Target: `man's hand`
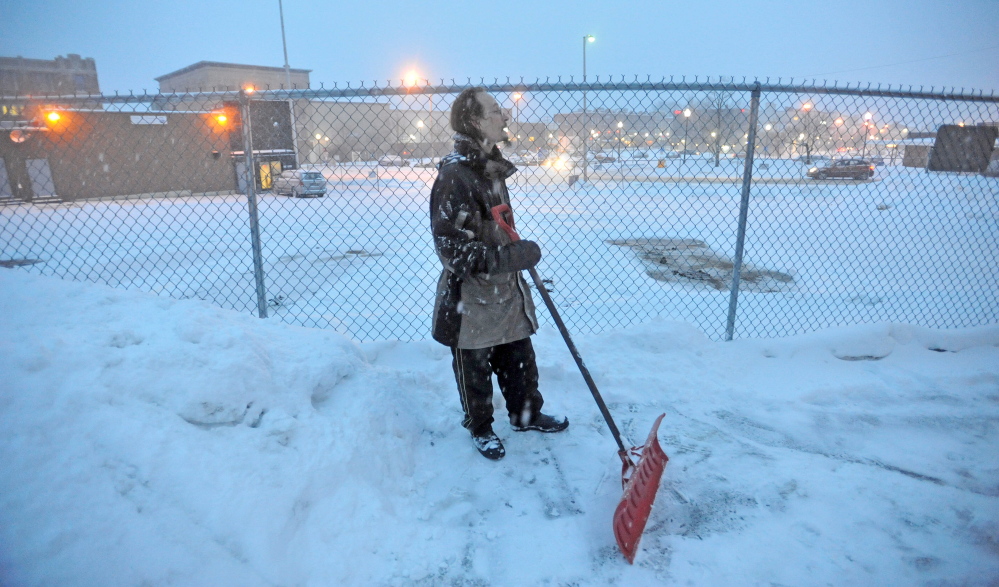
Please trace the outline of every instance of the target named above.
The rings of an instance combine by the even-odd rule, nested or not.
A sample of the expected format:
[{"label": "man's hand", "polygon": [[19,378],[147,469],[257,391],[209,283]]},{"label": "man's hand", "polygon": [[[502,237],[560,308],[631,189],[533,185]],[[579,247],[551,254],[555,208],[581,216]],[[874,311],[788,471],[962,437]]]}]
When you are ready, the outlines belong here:
[{"label": "man's hand", "polygon": [[506,273],[530,269],[534,267],[541,259],[541,249],[534,241],[521,240],[512,243],[488,249],[485,256],[487,273],[492,274]]}]

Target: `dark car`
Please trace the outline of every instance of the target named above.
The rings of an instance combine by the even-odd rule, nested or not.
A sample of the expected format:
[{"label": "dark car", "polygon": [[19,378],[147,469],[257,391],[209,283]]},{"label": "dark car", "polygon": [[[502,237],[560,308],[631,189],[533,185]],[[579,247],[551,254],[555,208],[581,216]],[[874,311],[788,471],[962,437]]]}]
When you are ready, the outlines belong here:
[{"label": "dark car", "polygon": [[807,177],[815,179],[846,178],[861,180],[870,178],[874,176],[875,165],[871,162],[865,159],[855,158],[849,159],[841,159],[833,161],[827,165],[823,166],[817,166],[810,168],[807,172]]}]

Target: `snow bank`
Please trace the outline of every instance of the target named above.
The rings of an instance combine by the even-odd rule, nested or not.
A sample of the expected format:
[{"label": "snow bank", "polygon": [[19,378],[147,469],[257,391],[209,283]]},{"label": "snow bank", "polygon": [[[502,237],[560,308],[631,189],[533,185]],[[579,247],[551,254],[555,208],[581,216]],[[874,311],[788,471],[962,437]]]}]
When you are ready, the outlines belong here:
[{"label": "snow bank", "polygon": [[0,424],[6,432],[0,439],[0,585],[454,585],[869,584],[990,584],[999,574],[999,429],[999,326],[943,331],[896,324],[835,328],[791,338],[717,343],[686,323],[660,321],[576,340],[625,437],[641,442],[658,413],[667,412],[660,438],[671,459],[635,565],[626,565],[614,546],[609,520],[621,493],[615,445],[556,331],[545,329],[535,339],[547,411],[569,415],[569,432],[551,436],[510,431],[497,393],[497,431],[507,444],[507,458],[495,464],[477,455],[462,428],[448,350],[433,342],[353,344],[337,334],[261,320],[192,300],[179,300],[0,270]]}]

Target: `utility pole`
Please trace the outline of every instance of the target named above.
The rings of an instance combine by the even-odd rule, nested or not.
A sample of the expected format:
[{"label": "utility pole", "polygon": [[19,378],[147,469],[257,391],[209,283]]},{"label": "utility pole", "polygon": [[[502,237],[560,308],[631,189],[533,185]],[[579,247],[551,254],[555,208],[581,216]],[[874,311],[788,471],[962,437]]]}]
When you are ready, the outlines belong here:
[{"label": "utility pole", "polygon": [[286,77],[286,88],[290,90],[291,89],[290,68],[288,61],[284,22],[283,17],[283,4],[282,0],[279,0],[279,9],[282,40],[284,59],[284,66]]},{"label": "utility pole", "polygon": [[[295,101],[290,99],[288,101],[292,139],[293,152],[295,160],[295,168],[299,167],[299,153],[297,125],[295,113]],[[285,31],[283,16],[283,5],[282,0],[278,0],[284,59],[284,66],[286,77],[286,90],[292,90],[286,42]]]},{"label": "utility pole", "polygon": [[587,93],[585,88],[586,80],[586,46],[588,42],[591,43],[596,39],[591,35],[583,35],[583,82],[584,86],[583,95],[583,112],[582,131],[580,135],[583,145],[583,182],[586,183],[588,179],[587,144],[588,136]]}]

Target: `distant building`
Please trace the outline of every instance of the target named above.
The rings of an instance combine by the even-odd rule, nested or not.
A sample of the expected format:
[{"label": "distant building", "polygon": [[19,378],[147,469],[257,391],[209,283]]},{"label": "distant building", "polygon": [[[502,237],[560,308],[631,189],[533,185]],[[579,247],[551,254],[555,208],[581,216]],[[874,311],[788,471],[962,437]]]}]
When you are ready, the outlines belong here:
[{"label": "distant building", "polygon": [[[212,91],[235,91],[249,86],[263,90],[288,88],[288,75],[283,67],[274,67],[236,64],[206,61],[201,61],[154,79],[159,83],[161,93]],[[309,76],[311,70],[290,68],[288,72],[290,75],[291,89],[309,89]]]},{"label": "distant building", "polygon": [[96,66],[93,58],[82,58],[76,54],[70,54],[65,57],[59,56],[52,60],[32,59],[21,57],[0,57],[0,96],[100,94]]},{"label": "distant building", "polygon": [[[0,203],[66,201],[128,197],[179,197],[195,195],[236,193],[237,185],[230,137],[234,125],[231,120],[218,117],[222,112],[145,111],[141,113],[104,111],[86,108],[68,108],[32,103],[25,106],[26,116],[33,124],[0,133]],[[49,118],[45,113],[57,113],[58,117]]]}]

